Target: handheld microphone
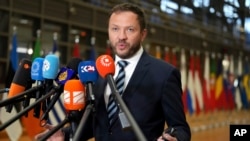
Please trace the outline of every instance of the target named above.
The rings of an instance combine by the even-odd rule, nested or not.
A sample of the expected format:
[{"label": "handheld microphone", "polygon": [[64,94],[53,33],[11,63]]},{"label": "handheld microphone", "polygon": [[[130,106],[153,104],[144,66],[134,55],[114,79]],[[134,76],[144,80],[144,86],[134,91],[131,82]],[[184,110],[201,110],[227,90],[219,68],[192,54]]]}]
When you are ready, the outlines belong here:
[{"label": "handheld microphone", "polygon": [[[45,94],[49,92],[54,87],[53,82],[57,75],[58,70],[59,66],[59,59],[56,55],[50,54],[46,56],[43,62],[42,75],[42,76],[44,79],[45,90]],[[43,102],[42,107],[43,112],[46,111],[47,108],[50,101],[50,98],[47,99]],[[46,120],[48,119],[48,116],[45,116]]]},{"label": "handheld microphone", "polygon": [[[43,78],[41,76],[41,68],[42,58],[38,58],[31,64],[32,63],[28,60],[22,60],[13,80],[13,83],[11,89],[9,93],[9,98],[3,101],[0,101],[0,107],[3,106],[9,105],[15,102],[23,101],[23,106],[24,108],[28,106],[29,104],[29,99],[32,97],[37,97],[34,94],[43,89],[43,86],[42,85],[38,85],[34,87],[30,88],[32,84],[32,81],[37,80],[43,80]],[[15,87],[18,83],[19,85],[19,87]],[[15,94],[13,93],[19,93],[17,94],[13,95]],[[40,66],[39,68],[39,64],[40,62]],[[17,82],[17,83],[14,82],[18,81]]]},{"label": "handheld microphone", "polygon": [[[43,89],[43,85],[38,85],[36,86],[24,91],[23,90],[25,86],[20,90],[18,91],[21,92],[17,95],[12,96],[9,98],[3,101],[0,101],[0,107],[3,106],[9,105],[15,102],[23,101],[30,101],[26,98],[34,97],[37,99],[41,97],[36,95]],[[22,80],[24,81],[26,80],[28,82],[23,82],[20,84],[27,85],[24,83],[28,83],[30,78],[33,80],[37,80],[37,82],[42,83],[43,77],[41,76],[42,74],[42,67],[43,59],[41,58],[36,58],[33,62],[31,66],[31,69],[30,74],[28,75],[26,75],[30,72],[26,72],[30,70],[26,70],[24,71],[27,73],[23,73],[23,71],[18,75],[16,75],[20,77],[25,80]],[[25,102],[27,105],[23,107],[28,107],[26,106],[30,103],[26,102]],[[18,71],[17,73],[19,73]],[[37,107],[36,109],[38,109]],[[23,78],[24,77],[26,78]],[[13,81],[14,83],[14,80]],[[11,92],[10,93],[11,95]]]},{"label": "handheld microphone", "polygon": [[38,57],[39,58],[35,58],[32,64],[31,69],[31,79],[33,80],[40,81],[44,81],[44,78],[42,74],[43,74],[43,68],[44,58]]},{"label": "handheld microphone", "polygon": [[78,118],[81,117],[81,110],[83,110],[86,104],[86,98],[84,85],[80,82],[80,80],[73,79],[67,81],[64,86],[64,90],[63,94],[64,98],[64,106],[67,112],[67,114],[64,120],[51,130],[43,136],[42,141],[45,140],[55,133],[55,132],[61,128],[67,123],[69,122],[71,127],[71,138],[75,132],[76,127],[77,129],[78,121],[79,121]]},{"label": "handheld microphone", "polygon": [[46,56],[43,62],[42,72],[42,76],[43,78],[53,80],[56,76],[58,71],[59,65],[59,59],[56,55],[50,54]]},{"label": "handheld microphone", "polygon": [[[31,69],[31,79],[36,81],[36,86],[40,86],[43,87],[44,83],[44,79],[42,75],[42,70],[43,66],[44,58],[38,57],[39,58],[35,58],[32,64]],[[39,118],[40,114],[41,104],[40,102],[34,109],[34,111],[33,116],[37,118]],[[40,98],[42,97],[44,87],[43,89],[36,91],[35,96],[36,101]]]},{"label": "handheld microphone", "polygon": [[[31,87],[31,82],[32,82],[30,77],[31,61],[26,59],[22,59],[20,62],[11,84],[8,96],[8,98],[14,97],[15,96],[22,92],[29,87]],[[9,104],[11,105],[6,106],[6,110],[7,112],[11,112],[12,108],[13,108],[13,104]]]},{"label": "handheld microphone", "polygon": [[97,81],[98,77],[98,73],[96,69],[95,62],[93,61],[83,61],[79,63],[78,70],[80,80],[85,86],[86,84],[87,90],[86,92],[88,97],[90,97],[90,100],[94,100],[93,88],[93,84]]},{"label": "handheld microphone", "polygon": [[70,120],[71,132],[71,136],[72,138],[78,126],[79,120],[78,118],[81,117],[80,112],[85,106],[86,104],[86,97],[84,85],[79,81],[81,80],[70,80],[68,81],[67,81],[64,87],[64,106],[67,111],[69,111],[68,114],[70,114],[71,119]]},{"label": "handheld microphone", "polygon": [[83,61],[79,63],[78,70],[80,80],[85,86],[86,84],[86,92],[87,98],[89,102],[89,103],[86,108],[79,124],[79,126],[76,131],[74,136],[73,140],[77,141],[80,140],[80,137],[86,122],[89,116],[91,111],[95,111],[94,108],[94,101],[95,99],[93,91],[93,84],[97,81],[98,77],[98,73],[96,69],[95,62],[93,61]]},{"label": "handheld microphone", "polygon": [[42,121],[46,116],[47,116],[49,112],[53,107],[56,102],[60,97],[60,96],[63,91],[63,87],[66,82],[71,79],[76,79],[79,77],[77,76],[78,72],[77,69],[79,62],[82,60],[78,58],[72,58],[69,62],[66,67],[62,67],[59,72],[55,80],[57,82],[59,91],[54,95],[44,113],[41,118]]},{"label": "handheld microphone", "polygon": [[[114,61],[112,57],[108,55],[102,55],[98,57],[96,61],[96,67],[100,75],[104,78],[106,78],[111,89],[112,95],[113,95],[115,100],[118,104],[117,104],[119,108],[121,111],[119,114],[119,118],[123,128],[124,129],[130,128],[131,125],[134,131],[139,141],[146,141],[146,139],[136,122],[133,117],[126,105],[122,99],[121,96],[118,91],[114,80],[113,77],[115,70],[115,66]],[[124,114],[125,112],[125,116]]]},{"label": "handheld microphone", "polygon": [[66,110],[71,111],[79,111],[83,109],[85,107],[86,103],[86,98],[84,85],[79,81],[81,80],[73,79],[71,80],[69,80],[65,83],[63,95],[64,97],[64,106]]},{"label": "handheld microphone", "polygon": [[58,83],[56,84],[63,85],[64,85],[67,80],[75,78],[77,79],[78,78],[77,73],[78,75],[78,68],[77,68],[79,64],[82,60],[79,58],[72,58],[66,66],[67,67],[62,67],[59,72],[55,80]]}]

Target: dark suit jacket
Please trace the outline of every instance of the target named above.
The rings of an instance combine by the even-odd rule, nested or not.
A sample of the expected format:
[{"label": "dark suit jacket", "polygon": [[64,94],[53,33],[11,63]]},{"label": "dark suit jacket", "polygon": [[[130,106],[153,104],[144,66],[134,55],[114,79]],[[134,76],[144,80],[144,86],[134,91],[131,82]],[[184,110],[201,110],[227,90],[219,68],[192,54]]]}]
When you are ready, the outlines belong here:
[{"label": "dark suit jacket", "polygon": [[[148,54],[144,51],[124,92],[122,97],[126,105],[136,121],[148,141],[156,140],[156,139],[163,134],[165,122],[166,122],[168,126],[176,127],[176,136],[179,141],[189,141],[191,137],[190,129],[185,117],[182,101],[182,94],[180,74],[176,68],[162,60],[156,59]],[[136,141],[137,139],[132,129],[131,130],[123,131],[119,120],[117,119],[113,127],[109,129],[108,117],[103,93],[107,82],[103,79],[101,77],[95,85],[94,92],[96,101],[95,106],[94,118],[90,117],[93,119],[93,128],[87,127],[87,131],[82,134],[86,137],[92,135],[89,131],[93,131],[93,135],[97,141]]]}]

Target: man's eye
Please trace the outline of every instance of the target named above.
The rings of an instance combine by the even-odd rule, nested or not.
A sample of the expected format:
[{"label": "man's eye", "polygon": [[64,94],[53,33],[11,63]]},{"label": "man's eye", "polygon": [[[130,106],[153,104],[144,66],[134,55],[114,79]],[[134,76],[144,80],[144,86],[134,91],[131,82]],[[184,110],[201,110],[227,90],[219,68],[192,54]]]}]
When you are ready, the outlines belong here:
[{"label": "man's eye", "polygon": [[132,28],[128,28],[129,33],[130,32],[134,32],[134,29]]},{"label": "man's eye", "polygon": [[112,28],[113,31],[118,31],[118,28]]}]

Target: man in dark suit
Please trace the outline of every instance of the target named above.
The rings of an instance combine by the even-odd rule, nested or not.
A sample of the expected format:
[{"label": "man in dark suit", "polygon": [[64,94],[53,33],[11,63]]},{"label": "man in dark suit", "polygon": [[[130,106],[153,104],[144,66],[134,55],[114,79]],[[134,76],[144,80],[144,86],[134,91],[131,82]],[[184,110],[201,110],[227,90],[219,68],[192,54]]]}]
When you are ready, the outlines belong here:
[{"label": "man in dark suit", "polygon": [[[108,27],[109,39],[113,50],[115,54],[115,63],[116,71],[113,79],[120,78],[118,73],[121,68],[117,63],[121,61],[126,61],[123,75],[126,77],[121,86],[122,90],[120,93],[124,102],[128,108],[136,122],[140,128],[147,141],[153,141],[155,140],[162,141],[166,140],[171,141],[187,141],[191,140],[191,135],[190,128],[186,120],[185,114],[183,109],[180,73],[175,67],[164,61],[153,57],[144,51],[142,44],[147,34],[145,17],[143,12],[138,6],[126,3],[115,6],[111,11]],[[115,104],[110,109],[110,105],[109,101],[111,92],[110,87],[104,79],[100,78],[95,85],[95,113],[86,126],[87,131],[82,133],[82,140],[86,139],[94,136],[96,141],[134,141],[138,140],[133,130],[123,130],[118,115],[119,107],[115,108]],[[171,135],[163,131],[166,124],[169,127],[173,127],[176,131]],[[114,114],[110,115],[109,109],[113,110]]]}]

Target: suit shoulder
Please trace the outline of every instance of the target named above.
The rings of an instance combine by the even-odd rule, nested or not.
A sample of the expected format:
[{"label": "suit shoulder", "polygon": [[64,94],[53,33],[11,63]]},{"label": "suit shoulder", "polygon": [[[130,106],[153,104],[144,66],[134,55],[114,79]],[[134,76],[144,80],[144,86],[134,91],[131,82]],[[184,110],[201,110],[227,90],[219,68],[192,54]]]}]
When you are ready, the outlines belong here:
[{"label": "suit shoulder", "polygon": [[152,66],[154,66],[158,68],[158,67],[162,69],[178,69],[176,67],[169,63],[163,60],[155,58],[156,57],[150,56],[150,60],[152,61],[150,61]]}]

